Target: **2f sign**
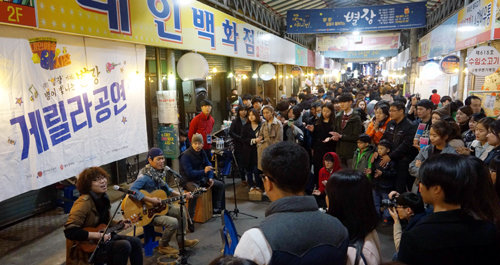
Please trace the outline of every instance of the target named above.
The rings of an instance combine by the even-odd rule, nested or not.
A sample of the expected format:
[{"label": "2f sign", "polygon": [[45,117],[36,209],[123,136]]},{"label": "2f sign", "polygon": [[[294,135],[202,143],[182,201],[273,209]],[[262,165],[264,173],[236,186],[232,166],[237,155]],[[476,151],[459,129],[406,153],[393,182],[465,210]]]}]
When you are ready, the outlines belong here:
[{"label": "2f sign", "polygon": [[21,14],[22,8],[20,7],[8,6],[7,9],[7,13],[9,14],[8,19],[9,22],[19,23],[20,21],[20,17],[22,17],[22,12]]},{"label": "2f sign", "polygon": [[80,7],[86,10],[97,13],[107,15],[108,19],[109,26],[109,30],[114,33],[117,33],[127,35],[131,35],[130,11],[129,0],[107,0],[107,2],[104,2],[96,0],[76,0]]}]

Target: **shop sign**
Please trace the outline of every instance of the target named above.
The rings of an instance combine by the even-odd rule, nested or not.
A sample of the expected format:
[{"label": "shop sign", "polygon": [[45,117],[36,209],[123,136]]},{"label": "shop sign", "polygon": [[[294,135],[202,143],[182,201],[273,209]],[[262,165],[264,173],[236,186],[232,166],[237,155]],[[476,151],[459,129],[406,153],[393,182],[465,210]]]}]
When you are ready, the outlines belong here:
[{"label": "shop sign", "polygon": [[419,44],[419,56],[419,60],[427,60],[429,56],[431,47],[431,33],[429,33],[425,35],[419,40],[418,46]]},{"label": "shop sign", "polygon": [[431,35],[428,58],[438,57],[455,51],[456,44],[457,24],[458,14],[455,14],[440,25],[435,29],[429,33]]},{"label": "shop sign", "polygon": [[390,57],[397,56],[398,52],[398,49],[391,49],[389,50],[382,50],[360,51],[330,51],[322,52],[323,55],[328,58],[334,58],[355,59],[378,59],[381,57]]},{"label": "shop sign", "polygon": [[24,5],[11,3],[3,1],[0,1],[0,23],[14,24],[19,25],[27,26],[36,27],[36,12],[34,7],[29,5]]},{"label": "shop sign", "polygon": [[35,190],[79,174],[86,167],[105,164],[147,151],[147,134],[145,118],[145,88],[144,75],[146,46],[73,36],[0,25],[0,50],[4,51],[0,58],[0,129],[1,133],[0,140],[0,201],[7,199],[31,190]]},{"label": "shop sign", "polygon": [[440,61],[440,67],[443,72],[447,74],[453,74],[458,72],[460,62],[460,58],[458,56],[454,55],[450,55],[445,57]]},{"label": "shop sign", "polygon": [[324,70],[322,69],[314,69],[313,72],[315,75],[323,75],[324,74]]},{"label": "shop sign", "polygon": [[310,34],[340,32],[365,31],[394,30],[424,27],[426,24],[426,1],[423,2],[400,4],[357,7],[350,7],[330,9],[319,9],[287,10],[287,33],[292,34],[296,33],[305,34]]},{"label": "shop sign", "polygon": [[292,75],[297,76],[301,75],[303,71],[302,71],[301,67],[297,66],[293,66],[291,70]]},{"label": "shop sign", "polygon": [[253,60],[290,64],[295,64],[295,56],[296,44],[260,29],[197,1],[187,4],[182,0],[143,0],[139,1],[121,0],[106,1],[88,0],[70,0],[66,1],[36,0],[39,28],[49,30],[143,44],[153,46],[194,51]]},{"label": "shop sign", "polygon": [[301,66],[307,66],[308,62],[308,50],[298,45],[296,45],[295,48],[295,64]]},{"label": "shop sign", "polygon": [[388,33],[366,34],[354,35],[350,34],[338,35],[321,35],[316,38],[316,50],[323,52],[326,51],[362,51],[379,50],[398,49],[400,42],[400,32],[390,32]]},{"label": "shop sign", "polygon": [[469,55],[467,59],[468,71],[477,76],[488,76],[496,72],[496,71],[500,66],[500,54],[494,47],[488,46],[482,46],[473,50]]},{"label": "shop sign", "polygon": [[494,0],[476,0],[458,12],[456,42],[456,49],[461,50],[465,48],[473,46],[491,39],[491,31],[495,16],[494,11]]}]

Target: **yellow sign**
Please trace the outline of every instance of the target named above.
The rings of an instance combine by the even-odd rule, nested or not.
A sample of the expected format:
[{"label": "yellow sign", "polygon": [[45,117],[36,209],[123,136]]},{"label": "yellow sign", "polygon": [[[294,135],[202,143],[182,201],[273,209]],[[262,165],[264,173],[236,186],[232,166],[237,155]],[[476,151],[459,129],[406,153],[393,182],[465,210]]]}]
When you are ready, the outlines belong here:
[{"label": "yellow sign", "polygon": [[493,0],[476,0],[462,9],[458,13],[457,31],[456,42],[456,49],[459,50],[490,40],[491,36],[492,25],[494,21],[493,18],[495,17]]},{"label": "yellow sign", "polygon": [[197,51],[256,60],[294,64],[296,59],[289,55],[295,53],[295,44],[259,29],[208,6],[196,1],[184,0],[118,0],[114,1],[88,0],[67,0],[63,1],[43,0],[37,0],[38,25],[42,29],[113,39],[154,46]]}]

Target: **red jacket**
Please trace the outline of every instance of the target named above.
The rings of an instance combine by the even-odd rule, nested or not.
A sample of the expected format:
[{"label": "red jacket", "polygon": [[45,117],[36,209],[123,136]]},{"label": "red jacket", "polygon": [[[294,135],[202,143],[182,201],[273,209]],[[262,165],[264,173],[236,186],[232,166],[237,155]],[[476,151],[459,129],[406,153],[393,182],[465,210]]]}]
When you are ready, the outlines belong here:
[{"label": "red jacket", "polygon": [[440,102],[440,95],[436,93],[434,93],[430,96],[430,100],[436,105],[438,105]]},{"label": "red jacket", "polygon": [[324,167],[321,168],[319,172],[319,178],[318,189],[323,195],[325,192],[325,186],[322,182],[325,180],[329,181],[328,180],[333,173],[341,169],[340,160],[338,156],[335,152],[326,152],[323,158],[323,166],[324,164],[324,159],[327,154],[328,154],[332,155],[334,159],[334,163],[333,168],[329,171]]},{"label": "red jacket", "polygon": [[197,133],[201,134],[203,137],[204,144],[203,149],[211,149],[211,144],[207,144],[207,135],[210,135],[212,132],[214,124],[215,123],[213,118],[210,114],[207,118],[206,114],[200,113],[192,119],[189,126],[188,138],[191,142],[193,134]]}]

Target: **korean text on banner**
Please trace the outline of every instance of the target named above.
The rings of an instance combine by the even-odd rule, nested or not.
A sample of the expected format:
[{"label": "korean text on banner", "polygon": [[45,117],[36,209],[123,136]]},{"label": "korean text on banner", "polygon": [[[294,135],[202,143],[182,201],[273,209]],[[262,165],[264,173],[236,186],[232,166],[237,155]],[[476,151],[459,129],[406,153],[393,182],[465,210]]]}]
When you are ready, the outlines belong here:
[{"label": "korean text on banner", "polygon": [[381,50],[398,49],[400,42],[400,32],[389,32],[387,33],[365,34],[355,35],[351,34],[339,35],[321,35],[316,38],[316,46],[317,50],[322,52],[327,51],[364,51]]},{"label": "korean text on banner", "polygon": [[291,10],[287,11],[287,33],[303,33],[307,34],[341,32],[360,31],[392,30],[424,27],[426,24],[426,2],[418,2],[414,3],[388,5],[357,7],[352,7],[329,9],[323,9]]},{"label": "korean text on banner", "polygon": [[456,43],[456,49],[461,50],[489,40],[490,40],[494,14],[493,15],[494,7],[493,0],[476,0],[458,12]]},{"label": "korean text on banner", "polygon": [[262,61],[295,64],[295,58],[290,58],[290,54],[295,54],[295,45],[290,42],[228,15],[209,6],[196,1],[172,0],[140,0],[135,1],[125,0],[106,1],[88,0],[55,1],[47,0],[37,0],[37,9],[40,28],[57,31],[111,39],[115,39],[154,46],[195,51],[226,56]]},{"label": "korean text on banner", "polygon": [[86,167],[106,164],[136,154],[147,151],[144,92],[145,47],[141,45],[127,44],[23,29],[0,26],[1,35],[0,40],[0,108],[0,180],[0,201],[7,199],[30,190],[38,189],[76,175]]}]

